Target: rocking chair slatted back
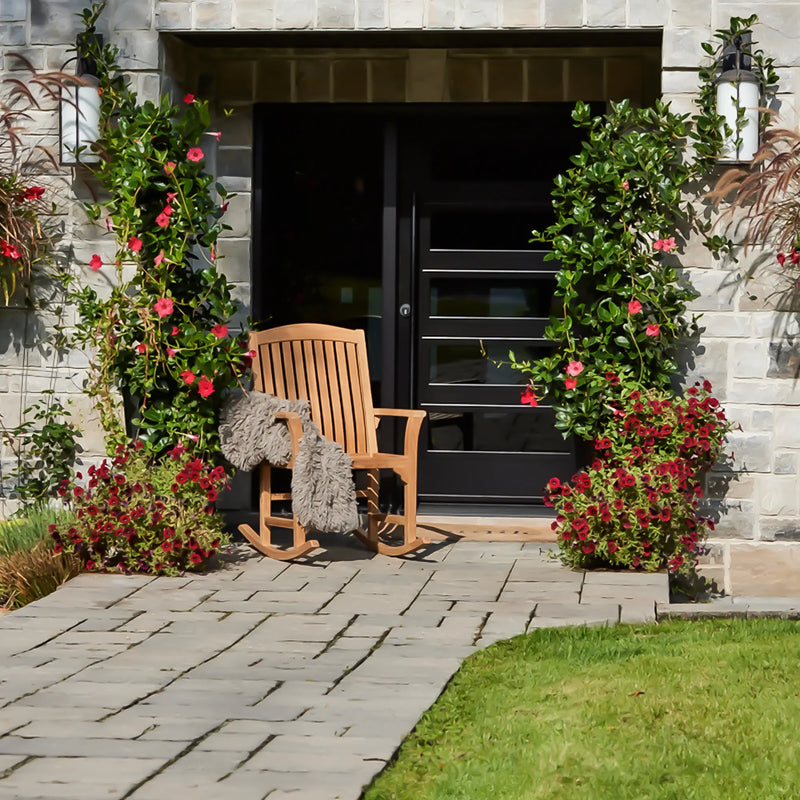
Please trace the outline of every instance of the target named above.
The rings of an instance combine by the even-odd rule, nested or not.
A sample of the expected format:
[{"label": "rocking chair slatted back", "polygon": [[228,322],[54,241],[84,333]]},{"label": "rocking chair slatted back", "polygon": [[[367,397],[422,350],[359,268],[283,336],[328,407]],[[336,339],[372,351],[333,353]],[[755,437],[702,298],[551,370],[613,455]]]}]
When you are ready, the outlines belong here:
[{"label": "rocking chair slatted back", "polygon": [[332,326],[303,324],[286,326],[251,334],[251,347],[256,353],[253,364],[255,389],[289,400],[306,399],[310,402],[311,415],[325,437],[342,445],[349,455],[373,454],[378,452],[364,331],[352,331]]}]

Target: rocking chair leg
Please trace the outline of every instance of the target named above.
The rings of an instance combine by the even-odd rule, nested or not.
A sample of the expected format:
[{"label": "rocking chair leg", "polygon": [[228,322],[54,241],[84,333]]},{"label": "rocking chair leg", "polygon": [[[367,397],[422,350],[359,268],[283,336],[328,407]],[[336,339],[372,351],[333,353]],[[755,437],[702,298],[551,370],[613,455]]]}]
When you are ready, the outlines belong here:
[{"label": "rocking chair leg", "polygon": [[368,517],[367,536],[370,542],[373,546],[377,545],[378,539],[378,530],[380,509],[379,508],[379,470],[375,469],[367,470],[367,487],[366,492]]},{"label": "rocking chair leg", "polygon": [[416,470],[411,475],[405,476],[404,493],[404,544],[408,545],[417,539],[416,523],[417,513],[417,489]]},{"label": "rocking chair leg", "polygon": [[293,522],[293,546],[289,548],[281,548],[272,545],[269,523],[272,514],[271,466],[263,464],[260,471],[259,524],[257,533],[251,526],[244,524],[240,525],[238,529],[245,537],[258,551],[271,558],[278,560],[287,560],[299,557],[320,546],[316,540],[306,540],[306,531],[295,518]]},{"label": "rocking chair leg", "polygon": [[271,546],[271,534],[270,529],[267,523],[267,519],[272,515],[271,480],[271,467],[263,463],[260,470],[259,516],[259,534],[260,542],[263,546],[267,547]]}]

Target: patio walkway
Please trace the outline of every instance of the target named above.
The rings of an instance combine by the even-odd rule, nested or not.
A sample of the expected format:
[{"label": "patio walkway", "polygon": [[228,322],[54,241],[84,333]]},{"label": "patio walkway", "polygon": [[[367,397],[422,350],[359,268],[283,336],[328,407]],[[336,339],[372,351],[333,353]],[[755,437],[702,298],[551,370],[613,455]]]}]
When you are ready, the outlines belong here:
[{"label": "patio walkway", "polygon": [[202,575],[174,579],[99,575],[81,575],[50,596],[0,620],[0,798],[59,800],[164,800],[168,798],[259,800],[356,800],[439,694],[464,658],[479,648],[535,627],[653,621],[657,603],[667,603],[666,575],[571,572],[549,558],[547,544],[464,542],[437,544],[423,554],[399,560],[370,555],[361,548],[338,545],[303,564],[285,564],[261,558],[246,546],[236,546],[221,569]]}]

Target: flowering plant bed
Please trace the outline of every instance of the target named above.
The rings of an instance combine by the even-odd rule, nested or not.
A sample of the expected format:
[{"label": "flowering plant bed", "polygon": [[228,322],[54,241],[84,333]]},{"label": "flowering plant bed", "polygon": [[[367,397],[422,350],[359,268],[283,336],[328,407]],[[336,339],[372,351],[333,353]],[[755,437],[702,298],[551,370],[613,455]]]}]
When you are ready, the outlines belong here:
[{"label": "flowering plant bed", "polygon": [[99,467],[89,467],[86,487],[71,481],[63,481],[59,493],[75,512],[75,519],[63,524],[51,524],[49,530],[55,542],[55,551],[77,555],[86,570],[127,573],[136,572],[158,575],[176,575],[186,570],[198,569],[209,560],[225,540],[220,516],[212,512],[219,492],[228,484],[224,467],[209,465],[179,444],[169,451],[166,458],[156,460],[146,457],[140,441],[118,447],[112,461],[104,460]]},{"label": "flowering plant bed", "polygon": [[553,477],[548,484],[547,502],[556,507],[557,517],[552,527],[558,534],[562,560],[575,567],[604,566],[655,570],[667,567],[671,573],[691,576],[708,530],[713,528],[713,521],[700,515],[698,507],[703,494],[702,478],[720,455],[726,434],[732,428],[707,382],[690,387],[681,399],[659,390],[623,392],[618,401],[611,404],[612,420],[595,441],[596,459],[566,484]]}]

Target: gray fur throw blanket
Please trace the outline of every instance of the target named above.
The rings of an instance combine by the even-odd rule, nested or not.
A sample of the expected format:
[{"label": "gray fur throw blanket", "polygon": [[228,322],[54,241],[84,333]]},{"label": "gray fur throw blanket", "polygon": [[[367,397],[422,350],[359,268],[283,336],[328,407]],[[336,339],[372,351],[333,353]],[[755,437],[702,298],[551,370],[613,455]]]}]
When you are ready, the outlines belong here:
[{"label": "gray fur throw blanket", "polygon": [[304,400],[289,401],[263,393],[253,391],[237,396],[228,401],[221,411],[219,433],[223,455],[234,467],[250,471],[264,461],[276,467],[286,466],[291,457],[291,439],[286,421],[274,419],[278,411],[292,411],[300,416],[303,430],[291,478],[292,512],[305,528],[323,532],[349,532],[359,527],[359,522],[351,457],[344,452],[340,444],[325,439],[310,417],[309,402]]}]

